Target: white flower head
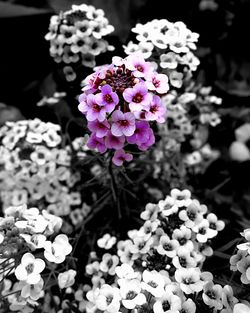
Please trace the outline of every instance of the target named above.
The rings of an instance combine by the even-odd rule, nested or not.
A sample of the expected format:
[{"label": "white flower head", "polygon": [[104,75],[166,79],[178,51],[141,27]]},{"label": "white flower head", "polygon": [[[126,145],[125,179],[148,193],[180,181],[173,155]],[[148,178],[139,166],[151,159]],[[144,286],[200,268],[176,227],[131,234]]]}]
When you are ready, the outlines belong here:
[{"label": "white flower head", "polygon": [[58,284],[61,289],[66,288],[67,288],[73,285],[75,281],[75,277],[77,273],[76,272],[76,271],[71,269],[69,270],[59,274],[58,277]]},{"label": "white flower head", "polygon": [[41,259],[37,258],[37,259],[30,253],[25,253],[22,258],[20,263],[15,270],[15,275],[18,280],[27,282],[29,284],[37,284],[40,280],[41,278],[40,273],[44,270],[45,266],[45,262]]}]

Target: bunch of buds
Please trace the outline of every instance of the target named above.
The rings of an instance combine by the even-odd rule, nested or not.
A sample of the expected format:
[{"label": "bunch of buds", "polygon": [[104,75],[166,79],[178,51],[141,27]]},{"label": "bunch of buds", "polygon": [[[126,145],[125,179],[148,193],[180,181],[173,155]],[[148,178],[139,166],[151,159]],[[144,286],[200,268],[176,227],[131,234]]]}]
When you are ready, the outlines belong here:
[{"label": "bunch of buds", "polygon": [[183,86],[184,82],[189,81],[193,71],[196,71],[197,67],[200,63],[197,57],[193,54],[192,50],[195,50],[199,35],[189,30],[183,22],[178,22],[172,23],[165,19],[157,20],[156,19],[144,24],[137,24],[131,31],[136,34],[136,38],[139,43],[137,43],[130,41],[127,46],[124,46],[125,53],[129,55],[137,51],[142,52],[145,58],[154,63],[159,72],[164,73],[168,75],[171,87],[179,89]]},{"label": "bunch of buds", "polygon": [[63,69],[65,76],[68,81],[72,81],[76,79],[75,69],[82,66],[91,68],[95,66],[95,60],[96,56],[113,49],[103,37],[108,35],[114,31],[114,27],[110,25],[108,20],[105,16],[104,11],[96,8],[90,5],[83,4],[81,5],[72,5],[71,10],[52,16],[50,21],[49,32],[45,37],[46,40],[50,41],[50,55],[53,57],[54,61],[63,65]]},{"label": "bunch of buds", "polygon": [[133,157],[131,153],[125,152],[125,145],[129,144],[137,146],[139,150],[144,151],[155,143],[155,137],[150,122],[165,123],[166,109],[162,103],[160,96],[167,93],[169,88],[168,83],[168,76],[156,73],[150,63],[145,61],[140,54],[133,54],[124,59],[117,57],[113,57],[111,65],[107,65],[100,67],[97,71],[86,78],[82,93],[79,98],[79,110],[86,116],[88,123],[88,129],[92,132],[87,144],[90,149],[96,149],[101,153],[105,153],[108,149],[115,150],[112,160],[115,165],[120,166],[126,161],[131,161]]},{"label": "bunch of buds", "polygon": [[141,214],[141,218],[146,221],[139,230],[132,230],[128,232],[129,239],[116,242],[112,236],[105,234],[97,243],[104,253],[100,258],[94,251],[90,256],[90,261],[86,268],[86,273],[91,279],[91,286],[85,288],[86,293],[87,303],[85,303],[87,313],[99,311],[112,313],[119,312],[147,312],[161,313],[180,312],[184,313],[207,312],[232,312],[234,305],[239,301],[234,297],[232,288],[228,285],[222,286],[213,282],[213,275],[209,272],[203,272],[201,267],[207,255],[212,255],[212,250],[209,245],[210,239],[215,237],[219,231],[223,229],[224,223],[218,220],[214,213],[207,214],[207,207],[191,197],[191,193],[187,190],[180,191],[174,188],[168,197],[157,204],[149,203]]},{"label": "bunch of buds", "polygon": [[3,211],[9,206],[18,206],[27,203],[28,205],[38,207],[40,210],[45,209],[49,212],[58,216],[64,216],[69,215],[72,210],[78,208],[82,205],[81,193],[77,190],[77,183],[80,179],[80,174],[74,170],[71,163],[72,159],[72,151],[69,146],[63,147],[62,139],[60,126],[49,122],[45,123],[38,119],[13,122],[7,122],[0,130],[0,196]]},{"label": "bunch of buds", "polygon": [[[33,312],[34,308],[39,305],[38,300],[44,296],[44,291],[49,282],[50,287],[58,284],[57,280],[61,282],[61,278],[56,278],[55,271],[58,265],[64,262],[67,256],[71,253],[72,249],[67,236],[63,234],[56,235],[61,228],[62,222],[61,218],[50,214],[44,210],[40,213],[37,208],[29,208],[25,205],[17,207],[10,207],[5,210],[5,217],[0,218],[0,278],[1,282],[0,286],[1,312],[8,312],[12,311],[25,312]],[[48,280],[55,276],[56,280],[52,285]]]}]

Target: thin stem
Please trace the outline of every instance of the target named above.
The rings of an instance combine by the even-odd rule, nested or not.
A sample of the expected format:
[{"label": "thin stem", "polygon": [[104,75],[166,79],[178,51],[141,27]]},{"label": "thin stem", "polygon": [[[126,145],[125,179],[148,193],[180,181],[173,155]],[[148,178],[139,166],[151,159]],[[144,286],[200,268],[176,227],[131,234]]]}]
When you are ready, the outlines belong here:
[{"label": "thin stem", "polygon": [[114,202],[117,206],[118,221],[119,220],[123,219],[122,218],[121,210],[120,205],[119,197],[118,195],[117,184],[113,171],[112,158],[110,158],[109,165],[108,170],[109,168],[109,172],[111,179],[111,189]]}]

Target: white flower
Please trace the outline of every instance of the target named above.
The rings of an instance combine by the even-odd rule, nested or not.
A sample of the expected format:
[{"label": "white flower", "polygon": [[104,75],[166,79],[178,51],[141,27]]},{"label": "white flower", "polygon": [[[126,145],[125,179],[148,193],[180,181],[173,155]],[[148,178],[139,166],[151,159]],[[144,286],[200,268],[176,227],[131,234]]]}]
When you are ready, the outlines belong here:
[{"label": "white flower", "polygon": [[213,230],[214,238],[218,233],[218,231],[220,231],[224,229],[225,225],[226,224],[222,221],[218,220],[218,219],[216,215],[212,213],[211,213],[207,215],[206,219],[207,219],[209,223],[209,227],[212,231]]},{"label": "white flower", "polygon": [[41,277],[37,284],[29,284],[25,282],[23,284],[21,292],[21,296],[24,298],[26,298],[30,297],[31,299],[36,301],[44,295],[43,290],[44,282],[42,278]]},{"label": "white flower", "polygon": [[239,302],[238,301],[233,295],[233,290],[231,286],[227,285],[223,287],[222,300],[222,302],[224,306],[228,311],[232,311],[234,307],[235,303]]},{"label": "white flower", "polygon": [[75,270],[70,269],[70,270],[63,272],[65,273],[60,273],[58,276],[58,284],[61,289],[70,287],[71,286],[75,283],[75,277],[77,273]]},{"label": "white flower", "polygon": [[175,188],[176,189],[172,189],[170,195],[171,193],[171,197],[175,199],[175,202],[178,207],[186,206],[186,207],[191,204],[192,200],[191,199],[191,193],[190,191],[186,189],[181,191]]},{"label": "white flower", "polygon": [[[132,266],[128,264],[125,263],[120,266],[117,266],[115,269],[115,271],[117,275],[120,279],[125,279],[130,280],[134,279],[139,278],[140,274],[139,272],[135,272]],[[119,283],[119,278],[118,280],[118,285]]]},{"label": "white flower", "polygon": [[171,258],[175,257],[177,253],[177,251],[179,247],[180,246],[178,241],[176,239],[172,239],[172,240],[166,235],[164,235],[160,237],[160,241],[158,246],[157,247],[157,252],[162,255],[166,255]]},{"label": "white flower", "polygon": [[145,208],[145,211],[142,212],[140,216],[143,220],[149,220],[153,221],[156,220],[159,210],[159,206],[155,204],[149,203],[148,203]]},{"label": "white flower", "polygon": [[175,278],[178,283],[180,283],[180,287],[182,291],[186,293],[186,294],[197,293],[202,290],[203,286],[203,283],[200,278],[201,273],[199,268],[192,268],[184,269],[186,268],[181,268],[176,270],[175,274]]},{"label": "white flower", "polygon": [[46,259],[50,262],[56,263],[58,264],[63,262],[68,254],[70,254],[72,250],[72,246],[69,244],[67,235],[61,234],[56,237],[53,243],[47,240],[44,244],[44,255]]},{"label": "white flower", "polygon": [[182,308],[181,301],[180,297],[170,293],[165,293],[161,298],[157,299],[153,306],[153,309],[154,313],[170,313],[175,312],[177,313]]},{"label": "white flower", "polygon": [[130,251],[134,254],[140,253],[141,254],[145,254],[149,251],[151,246],[153,243],[153,239],[151,236],[149,239],[144,237],[145,236],[138,237],[140,236],[133,238],[133,244],[130,248]]},{"label": "white flower", "polygon": [[190,229],[183,225],[179,228],[181,229],[176,229],[173,231],[172,238],[177,240],[179,242],[180,246],[184,247],[190,251],[192,251],[194,247],[194,245],[192,241],[191,240],[192,233]]},{"label": "white flower", "polygon": [[191,257],[190,252],[189,250],[183,247],[180,247],[178,250],[177,254],[173,259],[173,265],[177,268],[187,268],[196,267],[197,263],[193,257]]},{"label": "white flower", "polygon": [[142,293],[141,292],[141,284],[139,280],[131,280],[126,282],[120,286],[120,294],[122,298],[122,303],[124,307],[131,310],[135,308],[137,305],[141,305],[145,303],[146,303],[146,298],[144,294]]},{"label": "white flower", "polygon": [[164,199],[166,200],[160,200],[158,204],[160,209],[160,210],[164,216],[168,216],[178,212],[178,206],[174,198],[168,196]]},{"label": "white flower", "polygon": [[221,285],[218,284],[214,285],[213,282],[209,282],[204,285],[203,290],[204,290],[202,296],[204,303],[208,305],[208,306],[216,309],[217,310],[221,310],[223,306],[221,296],[222,298],[222,289]]},{"label": "white flower", "polygon": [[158,298],[163,296],[164,292],[164,286],[165,282],[161,274],[154,270],[155,271],[149,271],[145,270],[142,275],[143,281],[141,284],[141,288],[150,292],[153,296]]},{"label": "white flower", "polygon": [[198,206],[197,206],[195,202],[192,202],[187,208],[186,210],[181,210],[179,213],[179,218],[185,222],[185,226],[192,229],[193,226],[200,223],[203,219],[203,217]]},{"label": "white flower", "polygon": [[19,264],[15,270],[15,274],[18,280],[27,282],[29,284],[37,284],[40,280],[41,278],[40,273],[44,270],[45,266],[45,262],[41,259],[37,259],[30,253],[25,253],[22,258],[21,260],[21,264]]},{"label": "white flower", "polygon": [[97,308],[106,312],[113,313],[117,313],[120,307],[120,303],[121,297],[119,293],[119,289],[115,287],[111,287],[110,285],[104,284],[101,288],[95,302],[96,302]]},{"label": "white flower", "polygon": [[37,249],[43,248],[44,244],[46,240],[46,236],[45,236],[41,234],[35,234],[31,235],[27,234],[20,234],[21,237],[24,238],[24,239],[30,248],[34,250]]},{"label": "white flower", "polygon": [[166,68],[170,69],[174,69],[178,66],[176,54],[172,52],[168,52],[167,54],[161,54],[160,57],[160,64],[161,68],[166,69]]},{"label": "white flower", "polygon": [[116,238],[107,233],[108,234],[103,235],[103,237],[97,240],[97,245],[101,248],[103,248],[107,250],[111,249],[116,242]]},{"label": "white flower", "polygon": [[119,258],[115,255],[112,255],[108,253],[105,253],[102,258],[102,262],[100,264],[100,270],[104,272],[106,272],[110,275],[115,275],[115,269],[119,262]]},{"label": "white flower", "polygon": [[196,237],[199,242],[203,243],[207,242],[207,240],[214,237],[214,230],[213,230],[209,228],[209,224],[208,220],[204,219],[203,218],[202,222],[197,225],[194,226],[193,229],[194,232],[197,233]]}]

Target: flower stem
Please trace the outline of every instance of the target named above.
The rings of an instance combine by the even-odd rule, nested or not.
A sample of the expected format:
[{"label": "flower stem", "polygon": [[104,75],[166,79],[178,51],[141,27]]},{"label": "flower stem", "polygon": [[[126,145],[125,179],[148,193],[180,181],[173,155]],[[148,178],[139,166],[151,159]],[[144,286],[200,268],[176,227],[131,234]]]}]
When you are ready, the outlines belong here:
[{"label": "flower stem", "polygon": [[117,205],[117,210],[118,220],[121,220],[122,218],[120,203],[119,199],[117,186],[117,182],[115,178],[114,172],[113,171],[112,158],[110,158],[109,165],[108,170],[109,168],[109,172],[111,179],[111,189],[114,202],[115,205]]}]

